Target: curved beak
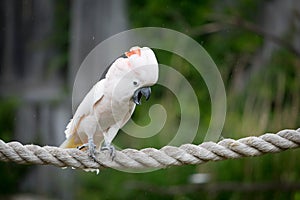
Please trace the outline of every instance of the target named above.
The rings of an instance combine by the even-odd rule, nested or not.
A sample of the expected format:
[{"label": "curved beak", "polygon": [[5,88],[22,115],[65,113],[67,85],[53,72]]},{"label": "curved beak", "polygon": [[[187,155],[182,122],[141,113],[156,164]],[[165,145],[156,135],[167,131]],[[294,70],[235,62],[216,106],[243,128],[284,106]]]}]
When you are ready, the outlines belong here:
[{"label": "curved beak", "polygon": [[144,88],[140,88],[135,91],[133,97],[133,102],[138,105],[142,104],[141,103],[142,96],[146,96],[145,97],[147,101],[150,97],[151,93],[151,88],[149,87],[142,87]]}]

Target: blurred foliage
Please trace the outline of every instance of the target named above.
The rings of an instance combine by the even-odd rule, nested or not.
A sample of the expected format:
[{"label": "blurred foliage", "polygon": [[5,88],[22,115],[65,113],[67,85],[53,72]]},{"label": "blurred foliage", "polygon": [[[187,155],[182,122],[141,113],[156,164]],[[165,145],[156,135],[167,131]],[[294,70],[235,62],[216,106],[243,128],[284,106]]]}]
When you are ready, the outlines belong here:
[{"label": "blurred foliage", "polygon": [[[14,124],[16,112],[16,110],[19,104],[19,100],[12,98],[8,98],[10,99],[0,99],[0,137],[3,141],[8,142],[12,140],[13,138]],[[18,186],[22,179],[22,175],[26,174],[25,173],[26,167],[24,166],[11,163],[5,163],[1,162],[0,165],[1,178],[0,187],[0,194],[3,195],[14,193],[16,193],[18,189],[17,184]],[[0,198],[4,198],[2,197],[0,196]]]},{"label": "blurred foliage", "polygon": [[12,139],[13,138],[14,122],[16,111],[18,104],[19,104],[17,99],[12,98],[10,99],[0,99],[0,138],[5,141],[8,141]]},{"label": "blurred foliage", "polygon": [[48,66],[48,75],[58,70],[62,73],[60,74],[66,74],[67,70],[69,56],[70,30],[69,26],[70,20],[70,1],[68,0],[55,0],[54,19],[55,22],[54,25],[55,34],[51,35],[49,39],[49,46],[54,45],[55,45],[56,51],[57,51],[55,57],[54,55],[52,59]]}]

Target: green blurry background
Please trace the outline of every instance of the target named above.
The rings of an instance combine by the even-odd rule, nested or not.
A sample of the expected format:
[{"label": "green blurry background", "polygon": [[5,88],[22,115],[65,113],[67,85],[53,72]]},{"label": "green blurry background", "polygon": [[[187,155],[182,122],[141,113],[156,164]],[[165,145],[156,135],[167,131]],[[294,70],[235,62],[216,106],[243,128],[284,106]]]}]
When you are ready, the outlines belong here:
[{"label": "green blurry background", "polygon": [[[126,29],[151,26],[170,28],[188,35],[204,47],[218,67],[225,85],[227,97],[227,114],[222,136],[226,138],[237,138],[277,131],[288,128],[299,129],[300,121],[299,110],[300,104],[300,2],[296,0],[275,0],[261,1],[257,0],[225,1],[208,0],[180,1],[162,0],[115,0],[109,1],[99,0],[74,1],[60,0],[2,0],[0,4],[0,61],[0,138],[5,141],[17,140],[24,144],[31,143],[42,145],[58,145],[63,141],[65,125],[71,117],[72,110],[71,94],[76,73],[85,56],[99,43],[110,36]],[[108,169],[103,170],[99,175],[68,169],[63,170],[47,166],[21,166],[10,163],[0,163],[0,199],[42,199],[230,199],[300,199],[300,177],[299,150],[291,150],[279,154],[225,161],[194,166],[173,167],[146,173],[129,173]],[[114,141],[117,146],[124,148],[164,147],[176,133],[180,119],[179,105],[175,97],[168,89],[161,86],[154,86],[151,100],[136,109],[133,117],[136,123],[144,126],[151,121],[147,114],[151,105],[158,103],[164,106],[168,114],[167,122],[159,134],[147,139],[137,139],[121,132]],[[159,63],[174,67],[189,80],[197,95],[201,112],[200,132],[194,140],[195,144],[201,143],[204,136],[200,134],[208,128],[211,115],[209,94],[204,81],[192,66],[183,59],[168,52],[155,50]],[[200,184],[192,183],[191,176],[199,173],[210,177]],[[189,106],[192,113],[194,105]]]}]

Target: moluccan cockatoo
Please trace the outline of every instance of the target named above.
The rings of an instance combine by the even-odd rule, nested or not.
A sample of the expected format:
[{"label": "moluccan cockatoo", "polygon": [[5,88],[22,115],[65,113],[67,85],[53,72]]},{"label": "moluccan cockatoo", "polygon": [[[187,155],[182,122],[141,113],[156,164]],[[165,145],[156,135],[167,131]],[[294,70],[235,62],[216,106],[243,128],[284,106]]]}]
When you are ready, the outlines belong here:
[{"label": "moluccan cockatoo", "polygon": [[67,126],[65,131],[66,139],[60,147],[65,148],[80,148],[78,149],[88,148],[89,156],[95,159],[95,149],[109,150],[112,157],[114,157],[115,151],[111,143],[115,137],[120,128],[124,126],[131,117],[135,109],[136,104],[139,105],[143,95],[148,100],[150,96],[151,92],[150,86],[154,85],[158,79],[158,63],[154,52],[148,47],[133,47],[127,52],[113,62],[108,69],[103,75],[101,80],[95,84],[85,97],[78,107],[73,117]]}]

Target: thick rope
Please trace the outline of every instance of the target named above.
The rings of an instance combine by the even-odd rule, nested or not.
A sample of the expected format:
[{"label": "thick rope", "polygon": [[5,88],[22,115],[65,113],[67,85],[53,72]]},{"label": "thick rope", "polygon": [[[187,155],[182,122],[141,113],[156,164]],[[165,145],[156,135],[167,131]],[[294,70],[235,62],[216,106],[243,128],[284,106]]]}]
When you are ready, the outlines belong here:
[{"label": "thick rope", "polygon": [[159,150],[154,148],[146,148],[141,150],[129,149],[125,149],[121,151],[117,151],[113,161],[107,151],[96,152],[96,161],[90,158],[86,152],[75,149],[64,149],[56,147],[48,146],[41,147],[37,145],[23,145],[18,142],[12,142],[6,143],[0,140],[0,161],[13,162],[20,164],[54,165],[60,167],[70,167],[83,169],[88,168],[101,169],[99,168],[108,167],[118,169],[139,169],[143,170],[147,169],[160,168],[190,164],[201,164],[210,161],[216,161],[246,157],[258,156],[269,153],[275,153],[294,148],[300,147],[300,128],[296,130],[283,130],[275,134],[267,133],[258,137],[253,136],[244,138],[238,140],[228,139],[224,139],[217,143],[213,142],[205,142],[199,145],[189,144],[185,144],[179,147],[169,146],[165,146]]}]

